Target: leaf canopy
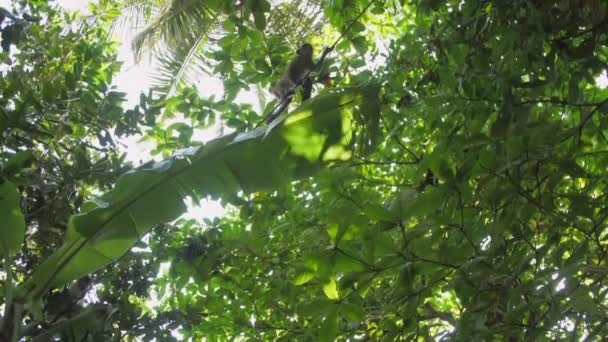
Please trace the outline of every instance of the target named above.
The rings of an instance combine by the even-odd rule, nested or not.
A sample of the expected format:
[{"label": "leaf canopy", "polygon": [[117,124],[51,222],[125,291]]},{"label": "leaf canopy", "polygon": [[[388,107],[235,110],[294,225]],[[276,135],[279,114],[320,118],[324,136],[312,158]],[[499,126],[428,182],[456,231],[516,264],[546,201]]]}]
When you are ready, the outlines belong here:
[{"label": "leaf canopy", "polygon": [[[111,87],[119,66],[107,31],[120,6],[108,1],[98,2],[93,16],[83,21],[39,1],[24,3],[1,19],[2,45],[11,51],[0,55],[0,156],[2,184],[0,210],[25,218],[25,239],[19,222],[10,225],[2,268],[11,271],[0,285],[0,307],[6,308],[0,328],[0,340],[229,340],[236,339],[297,341],[336,340],[600,340],[607,335],[607,183],[605,175],[608,166],[607,9],[603,0],[510,1],[374,1],[349,30],[345,30],[370,2],[363,0],[274,3],[267,1],[128,1],[129,8],[149,19],[164,14],[149,41],[184,48],[167,57],[166,84],[191,72],[181,61],[200,61],[205,72],[221,80],[224,93],[210,97],[207,80],[194,89],[176,83],[172,96],[150,90],[133,108],[122,108],[123,95]],[[299,42],[308,40],[317,52],[342,37],[316,76],[312,99],[302,103],[299,90],[286,116],[266,127],[252,129],[277,102],[268,101],[265,89],[278,80]],[[120,150],[120,138],[144,137],[158,161],[132,167]],[[200,133],[210,127],[238,132],[204,143]],[[240,102],[247,90],[255,92],[255,105]],[[188,206],[190,199],[203,205],[199,211]],[[45,18],[40,21],[25,20],[26,14]],[[209,214],[221,206],[221,215]]]}]

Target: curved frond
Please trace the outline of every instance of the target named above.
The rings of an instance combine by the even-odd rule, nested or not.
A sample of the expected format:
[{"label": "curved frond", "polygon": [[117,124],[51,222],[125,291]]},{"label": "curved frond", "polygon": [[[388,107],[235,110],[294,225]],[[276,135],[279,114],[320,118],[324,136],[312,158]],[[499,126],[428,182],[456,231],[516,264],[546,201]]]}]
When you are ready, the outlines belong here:
[{"label": "curved frond", "polygon": [[155,81],[155,90],[168,96],[174,94],[176,90],[185,85],[193,85],[201,78],[210,73],[205,66],[204,59],[204,48],[210,40],[214,40],[211,33],[218,29],[217,26],[210,27],[209,32],[195,37],[191,37],[179,47],[175,49],[166,48],[158,52],[155,63],[158,74],[153,77]]},{"label": "curved frond", "polygon": [[295,48],[312,36],[321,34],[323,26],[326,22],[321,5],[322,0],[306,0],[302,1],[291,1],[280,4],[274,7],[270,13],[266,30],[267,36],[279,36],[290,45]]},{"label": "curved frond", "polygon": [[137,32],[143,29],[151,17],[156,16],[165,5],[165,1],[158,2],[160,1],[142,0],[124,0],[121,10],[121,14],[119,18],[117,18],[113,24],[112,31],[122,35],[128,32]]},{"label": "curved frond", "polygon": [[205,6],[205,2],[197,0],[174,0],[162,7],[152,20],[134,39],[132,43],[133,50],[138,58],[141,57],[142,53],[145,49],[153,50],[160,42],[169,48],[177,48],[193,36],[205,35],[216,22],[216,14]]}]

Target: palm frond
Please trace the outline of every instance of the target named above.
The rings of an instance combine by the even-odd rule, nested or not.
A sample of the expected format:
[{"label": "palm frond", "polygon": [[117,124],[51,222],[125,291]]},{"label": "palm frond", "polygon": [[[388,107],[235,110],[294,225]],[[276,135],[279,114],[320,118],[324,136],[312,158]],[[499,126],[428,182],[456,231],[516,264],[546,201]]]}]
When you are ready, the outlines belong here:
[{"label": "palm frond", "polygon": [[323,14],[323,10],[321,6],[322,0],[295,0],[282,3],[274,7],[270,13],[268,21],[268,25],[265,31],[268,36],[279,36],[295,49],[304,41],[308,40],[311,36],[321,34],[323,27],[327,20]]},{"label": "palm frond", "polygon": [[123,6],[121,9],[121,15],[117,18],[113,24],[111,31],[122,37],[124,37],[133,32],[139,32],[145,27],[150,18],[155,17],[166,4],[167,0],[158,1],[150,0],[123,0]]},{"label": "palm frond", "polygon": [[139,59],[146,48],[154,51],[160,42],[169,48],[178,48],[187,40],[194,36],[206,35],[210,28],[216,24],[217,17],[214,12],[209,10],[205,5],[205,1],[195,0],[173,0],[163,6],[151,21],[134,39],[132,44],[135,54]]},{"label": "palm frond", "polygon": [[197,36],[193,35],[176,48],[165,47],[162,51],[157,51],[157,56],[154,63],[155,69],[159,71],[153,77],[155,85],[155,91],[168,96],[172,95],[183,86],[193,86],[203,77],[212,75],[206,67],[204,55],[205,48],[210,41],[216,41],[212,34],[220,29],[218,24],[212,26],[208,25],[208,31]]}]

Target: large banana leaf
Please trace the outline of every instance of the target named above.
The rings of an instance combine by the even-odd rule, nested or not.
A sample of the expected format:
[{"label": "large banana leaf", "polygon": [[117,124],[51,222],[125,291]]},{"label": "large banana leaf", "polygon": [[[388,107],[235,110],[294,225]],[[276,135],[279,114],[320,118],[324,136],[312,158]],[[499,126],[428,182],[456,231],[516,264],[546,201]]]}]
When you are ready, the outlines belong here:
[{"label": "large banana leaf", "polygon": [[353,141],[353,120],[355,112],[368,118],[378,117],[378,87],[369,85],[364,87],[348,89],[338,92],[325,94],[308,101],[289,116],[279,118],[266,127],[262,127],[250,132],[234,134],[216,139],[204,146],[180,151],[167,160],[145,164],[128,172],[119,178],[114,189],[93,202],[87,204],[81,213],[70,218],[64,245],[44,262],[20,288],[20,293],[30,299],[38,297],[51,287],[58,286],[101,268],[125,254],[155,224],[171,221],[179,217],[186,209],[183,200],[187,195],[196,198],[208,195],[220,197],[241,191],[250,192],[276,189],[286,182],[311,175],[327,163],[349,159],[352,153]]}]

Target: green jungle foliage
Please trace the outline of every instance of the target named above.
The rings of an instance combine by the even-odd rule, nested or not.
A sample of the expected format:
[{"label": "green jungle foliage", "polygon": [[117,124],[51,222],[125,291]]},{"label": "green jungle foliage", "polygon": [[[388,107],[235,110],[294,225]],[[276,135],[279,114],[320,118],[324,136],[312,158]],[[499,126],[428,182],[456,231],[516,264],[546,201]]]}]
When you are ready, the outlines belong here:
[{"label": "green jungle foliage", "polygon": [[[608,79],[608,5],[603,0],[371,0],[244,1],[102,0],[89,6],[89,15],[66,12],[49,0],[14,1],[11,8],[0,8],[0,310],[0,341],[234,341],[247,340],[311,341],[544,340],[600,341],[608,335]],[[279,102],[268,98],[268,89],[279,79],[298,45],[310,41],[318,57],[325,46],[334,47],[312,78],[318,81],[309,100],[298,90],[291,105],[278,119],[259,125]],[[156,82],[134,108],[126,108],[124,93],[117,92],[112,79],[120,72],[116,27],[135,27],[134,53],[154,61]],[[156,160],[134,165],[126,160],[121,138],[141,137],[153,143]],[[185,219],[186,201],[218,200],[227,212],[216,219]],[[195,140],[196,132],[218,125],[233,132],[204,143]],[[223,83],[224,96],[209,96],[208,84],[195,82],[211,75]],[[256,93],[261,110],[240,101],[243,89]]]}]

